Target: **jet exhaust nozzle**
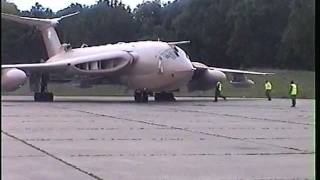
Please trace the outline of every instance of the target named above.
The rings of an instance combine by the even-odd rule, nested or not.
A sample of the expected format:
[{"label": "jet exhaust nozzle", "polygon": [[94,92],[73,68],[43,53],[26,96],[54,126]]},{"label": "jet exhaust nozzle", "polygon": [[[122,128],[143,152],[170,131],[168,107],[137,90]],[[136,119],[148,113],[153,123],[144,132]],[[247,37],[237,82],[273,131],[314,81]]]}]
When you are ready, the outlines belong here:
[{"label": "jet exhaust nozzle", "polygon": [[188,90],[191,91],[202,90],[206,90],[213,89],[218,81],[223,82],[226,80],[226,75],[222,72],[217,70],[205,69],[202,72],[201,70],[198,72],[196,71],[192,79],[189,83],[188,86]]}]

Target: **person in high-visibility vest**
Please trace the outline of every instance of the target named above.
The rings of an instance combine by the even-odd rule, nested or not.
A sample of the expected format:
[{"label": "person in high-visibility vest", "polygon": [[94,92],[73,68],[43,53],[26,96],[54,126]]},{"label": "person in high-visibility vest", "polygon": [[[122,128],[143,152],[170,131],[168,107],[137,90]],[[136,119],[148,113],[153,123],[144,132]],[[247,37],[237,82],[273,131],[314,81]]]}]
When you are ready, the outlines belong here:
[{"label": "person in high-visibility vest", "polygon": [[269,81],[265,81],[265,93],[269,101],[271,101],[271,95],[270,94],[272,89],[272,85]]},{"label": "person in high-visibility vest", "polygon": [[222,97],[225,101],[226,99],[226,97],[222,95],[221,91],[222,93],[222,83],[218,81],[216,85],[215,92],[215,102],[219,101],[218,100],[218,97]]},{"label": "person in high-visibility vest", "polygon": [[292,101],[292,106],[290,107],[295,107],[296,103],[296,97],[298,92],[298,88],[296,84],[295,85],[294,81],[291,81],[289,93],[290,96]]}]

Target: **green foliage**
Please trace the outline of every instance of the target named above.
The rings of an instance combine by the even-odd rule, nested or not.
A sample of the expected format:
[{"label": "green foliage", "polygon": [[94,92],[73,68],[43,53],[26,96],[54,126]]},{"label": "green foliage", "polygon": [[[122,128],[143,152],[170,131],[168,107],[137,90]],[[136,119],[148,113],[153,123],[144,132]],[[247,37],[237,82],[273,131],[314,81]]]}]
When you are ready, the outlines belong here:
[{"label": "green foliage", "polygon": [[255,82],[254,88],[233,88],[230,84],[226,84],[225,94],[229,96],[238,97],[244,96],[247,97],[265,97],[264,82],[268,79],[272,83],[273,87],[272,94],[271,92],[272,97],[281,98],[289,98],[289,85],[291,80],[294,80],[298,84],[299,92],[298,98],[308,98],[315,99],[315,73],[311,71],[304,71],[282,70],[267,70],[259,69],[260,71],[273,72],[276,74],[271,76],[266,77],[262,76],[252,76],[248,78],[251,79]]},{"label": "green foliage", "polygon": [[[280,67],[287,67],[297,69],[297,68],[310,69],[314,70],[314,55],[315,51],[314,46],[314,31],[315,23],[314,19],[315,15],[314,2],[313,0],[293,0],[292,3],[292,10],[290,14],[288,24],[282,38],[282,43],[280,49],[278,53],[278,60]],[[299,67],[295,66],[299,63]]]},{"label": "green foliage", "polygon": [[[203,62],[209,65],[237,68],[250,68],[254,67],[267,68],[282,68],[314,70],[314,35],[315,5],[314,0],[200,0],[177,0],[163,4],[158,0],[143,2],[133,9],[118,0],[98,0],[93,6],[87,6],[75,3],[55,13],[37,2],[29,11],[20,12],[14,4],[1,0],[1,6],[2,12],[24,16],[50,18],[60,16],[78,11],[82,12],[71,20],[62,21],[57,28],[58,34],[62,42],[70,43],[75,47],[79,47],[84,43],[91,45],[98,45],[110,43],[144,40],[155,40],[159,39],[163,41],[191,40],[192,44],[182,46],[190,55],[191,60]],[[2,61],[6,63],[13,63],[36,62],[47,57],[40,34],[34,29],[5,21],[2,25],[1,45]]]},{"label": "green foliage", "polygon": [[18,12],[17,6],[13,3],[10,3],[5,0],[1,0],[1,12],[3,13],[14,14],[18,14],[19,10]]}]

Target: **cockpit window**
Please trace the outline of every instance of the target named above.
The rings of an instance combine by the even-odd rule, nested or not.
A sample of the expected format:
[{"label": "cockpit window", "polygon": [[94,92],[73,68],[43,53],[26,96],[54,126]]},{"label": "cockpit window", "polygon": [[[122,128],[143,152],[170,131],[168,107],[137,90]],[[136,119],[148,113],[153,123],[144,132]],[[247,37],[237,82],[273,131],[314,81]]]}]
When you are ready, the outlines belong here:
[{"label": "cockpit window", "polygon": [[174,45],[174,50],[175,54],[179,57],[179,52],[178,54],[179,51],[177,47],[175,46]]},{"label": "cockpit window", "polygon": [[171,48],[166,50],[160,54],[160,56],[166,59],[175,59],[179,57],[178,49],[175,47],[173,48]]}]

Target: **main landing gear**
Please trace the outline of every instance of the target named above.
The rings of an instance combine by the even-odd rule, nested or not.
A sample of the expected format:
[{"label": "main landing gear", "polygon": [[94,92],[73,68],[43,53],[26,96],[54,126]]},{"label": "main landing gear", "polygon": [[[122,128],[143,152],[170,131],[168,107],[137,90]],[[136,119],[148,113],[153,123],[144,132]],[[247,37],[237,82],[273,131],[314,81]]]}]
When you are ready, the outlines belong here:
[{"label": "main landing gear", "polygon": [[135,102],[141,102],[145,103],[148,102],[148,92],[145,90],[135,90],[134,96]]},{"label": "main landing gear", "polygon": [[47,83],[48,79],[49,79],[47,75],[41,75],[40,84],[40,92],[35,92],[34,95],[34,100],[37,102],[52,102],[53,100],[53,93],[49,92],[48,93],[47,87]]},{"label": "main landing gear", "polygon": [[154,98],[155,96],[155,101],[172,101],[172,102],[176,101],[176,100],[173,93],[162,92],[160,93],[155,93]]},{"label": "main landing gear", "polygon": [[[156,102],[162,102],[166,101],[166,102],[170,101],[172,102],[176,101],[176,100],[173,93],[162,92],[160,93],[154,93],[154,98]],[[135,90],[134,96],[135,102],[140,102],[144,103],[148,102],[148,96],[151,95],[152,97],[152,93],[151,93],[144,89],[145,90]]]}]

